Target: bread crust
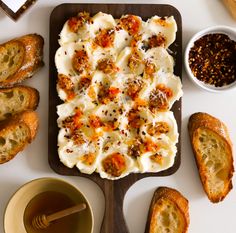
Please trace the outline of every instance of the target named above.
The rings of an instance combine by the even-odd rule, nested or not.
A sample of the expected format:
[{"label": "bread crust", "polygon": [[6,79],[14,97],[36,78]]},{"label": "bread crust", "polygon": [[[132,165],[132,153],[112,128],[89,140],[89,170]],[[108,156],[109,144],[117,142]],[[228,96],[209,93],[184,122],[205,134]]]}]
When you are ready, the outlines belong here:
[{"label": "bread crust", "polygon": [[31,136],[31,141],[34,140],[38,131],[39,125],[39,119],[37,113],[35,111],[27,110],[23,112],[17,116],[15,117],[21,121],[22,121],[29,127]]},{"label": "bread crust", "polygon": [[20,67],[14,74],[10,75],[7,79],[3,80],[0,82],[0,86],[1,88],[13,86],[13,85],[21,82],[24,80],[29,78],[33,76],[38,69],[44,65],[43,58],[43,49],[44,41],[43,37],[37,34],[29,34],[12,40],[1,45],[0,46],[1,47],[3,47],[13,42],[17,42],[22,44],[24,48],[24,53],[21,55],[24,57],[22,63]]},{"label": "bread crust", "polygon": [[[228,131],[226,126],[223,122],[216,118],[206,113],[198,112],[190,116],[188,124],[188,128],[191,144],[193,151],[200,178],[204,189],[208,197],[211,202],[216,203],[223,200],[232,188],[232,178],[234,170],[233,161],[232,143],[230,139]],[[227,158],[230,165],[227,178],[225,181],[225,185],[224,189],[220,195],[214,195],[211,193],[207,184],[208,181],[206,168],[201,159],[201,154],[197,145],[198,134],[202,130],[208,130],[216,134],[219,138],[226,146],[225,150],[229,152]]]},{"label": "bread crust", "polygon": [[24,60],[25,48],[24,44],[22,42],[18,41],[15,40],[14,42],[13,40],[1,45],[0,46],[0,80],[1,82],[6,80],[8,77],[12,75],[19,70],[22,65]]},{"label": "bread crust", "polygon": [[188,200],[178,191],[172,188],[166,187],[160,187],[155,190],[149,209],[149,211],[146,226],[145,233],[154,233],[154,229],[158,223],[154,217],[156,211],[157,211],[158,207],[163,205],[164,201],[168,201],[177,208],[180,212],[182,216],[184,221],[183,223],[184,229],[181,233],[185,233],[187,232],[190,221],[189,214],[189,209]]},{"label": "bread crust", "polygon": [[[20,112],[27,110],[36,110],[38,106],[39,102],[39,98],[40,98],[38,90],[34,88],[27,86],[19,85],[21,86],[18,86],[7,88],[0,89],[0,94],[4,94],[7,96],[11,96],[7,98],[8,97],[1,99],[0,104],[1,102],[4,106],[2,108],[0,115],[0,120],[4,120],[8,117],[6,116],[11,116]],[[24,102],[20,102],[20,96],[16,96],[19,99],[14,99],[15,97],[15,93],[16,91],[20,91],[24,97]],[[14,105],[9,105],[11,104],[13,100],[14,100]],[[12,99],[8,101],[9,98],[11,98]]]},{"label": "bread crust", "polygon": [[6,139],[7,135],[11,134],[17,131],[15,130],[19,127],[24,130],[25,135],[26,134],[25,138],[20,141],[20,143],[16,144],[12,149],[12,150],[7,153],[3,154],[2,150],[1,152],[0,150],[0,164],[6,163],[15,157],[17,153],[21,151],[34,139],[38,129],[38,117],[36,113],[36,112],[28,110],[29,111],[25,111],[22,113],[18,114],[11,117],[6,120],[0,122],[0,136],[1,140],[5,140],[6,142],[4,143],[8,143]]}]

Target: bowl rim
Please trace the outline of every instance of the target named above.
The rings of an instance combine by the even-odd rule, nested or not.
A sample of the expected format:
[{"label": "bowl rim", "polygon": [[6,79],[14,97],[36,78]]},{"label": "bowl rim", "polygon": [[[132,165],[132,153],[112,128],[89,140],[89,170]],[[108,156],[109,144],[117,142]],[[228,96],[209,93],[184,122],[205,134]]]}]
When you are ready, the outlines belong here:
[{"label": "bowl rim", "polygon": [[91,215],[91,233],[94,231],[94,216],[91,205],[84,193],[82,192],[74,185],[72,183],[60,178],[50,177],[41,177],[39,178],[33,179],[25,183],[18,188],[13,193],[10,197],[5,207],[3,214],[3,228],[5,233],[7,233],[6,224],[6,217],[9,206],[12,201],[14,201],[14,197],[19,193],[26,187],[32,184],[32,183],[39,182],[44,180],[60,182],[70,186],[73,188],[86,200],[86,204],[88,205],[89,211]]},{"label": "bowl rim", "polygon": [[205,83],[197,79],[193,74],[189,66],[188,57],[189,59],[189,52],[193,45],[195,41],[202,37],[203,36],[212,33],[223,33],[227,35],[233,40],[236,42],[236,30],[232,27],[224,25],[215,25],[217,26],[213,26],[207,27],[199,31],[192,36],[188,42],[185,48],[184,57],[184,62],[185,70],[190,79],[194,84],[200,88],[208,91],[211,92],[217,93],[229,91],[236,88],[236,81],[228,85],[218,88],[215,87],[209,84],[205,84]]}]

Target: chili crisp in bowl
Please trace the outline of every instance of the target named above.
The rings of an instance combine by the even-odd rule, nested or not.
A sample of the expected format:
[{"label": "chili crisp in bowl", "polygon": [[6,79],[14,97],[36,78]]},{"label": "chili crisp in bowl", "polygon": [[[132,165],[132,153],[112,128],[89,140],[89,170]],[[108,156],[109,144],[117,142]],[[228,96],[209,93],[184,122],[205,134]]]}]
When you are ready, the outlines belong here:
[{"label": "chili crisp in bowl", "polygon": [[198,86],[206,90],[213,92],[219,92],[231,89],[236,87],[236,30],[227,26],[213,26],[205,29],[195,34],[190,40],[186,47],[184,60],[186,72],[194,83]]}]

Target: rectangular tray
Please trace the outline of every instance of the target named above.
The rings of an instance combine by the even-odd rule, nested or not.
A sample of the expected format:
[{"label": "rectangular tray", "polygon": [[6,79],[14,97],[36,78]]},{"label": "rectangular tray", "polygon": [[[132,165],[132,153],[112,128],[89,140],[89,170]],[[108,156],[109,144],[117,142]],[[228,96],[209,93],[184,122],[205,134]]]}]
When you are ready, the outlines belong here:
[{"label": "rectangular tray", "polygon": [[[124,14],[129,13],[141,16],[144,20],[152,16],[152,15],[167,16],[173,15],[177,23],[178,30],[176,36],[176,41],[169,47],[173,52],[173,56],[175,60],[175,66],[174,70],[175,74],[181,77],[182,73],[182,32],[181,17],[177,10],[171,6],[167,5],[139,4],[63,4],[56,7],[51,14],[50,23],[50,43],[49,50],[50,48],[49,91],[49,122],[48,157],[51,168],[56,172],[63,175],[75,175],[89,177],[94,176],[93,174],[88,176],[88,175],[80,173],[77,168],[70,169],[62,164],[59,160],[57,149],[57,138],[58,132],[56,106],[62,102],[59,98],[56,89],[57,72],[54,61],[55,52],[59,47],[58,40],[59,36],[58,36],[64,24],[69,17],[76,15],[78,11],[88,11],[93,15],[100,11],[111,14],[115,17],[119,17]],[[172,110],[177,121],[179,133],[179,142],[177,145],[177,153],[174,165],[167,170],[156,173],[135,174],[131,174],[128,176],[138,176],[142,177],[151,176],[165,176],[170,175],[177,171],[180,165],[181,142],[181,100],[174,104]]]},{"label": "rectangular tray", "polygon": [[157,177],[170,175],[176,172],[180,165],[181,161],[181,108],[182,101],[180,100],[175,103],[171,110],[173,111],[178,124],[179,138],[179,142],[177,145],[177,152],[174,165],[168,169],[157,173],[131,174],[121,179],[114,181],[103,179],[96,173],[89,175],[80,173],[77,168],[70,169],[62,164],[59,159],[57,148],[57,138],[58,132],[56,106],[62,103],[58,96],[56,89],[57,72],[54,61],[55,52],[59,47],[58,41],[60,32],[64,24],[68,18],[75,15],[80,11],[85,11],[90,12],[92,16],[100,11],[111,14],[114,18],[118,18],[125,14],[134,14],[142,17],[143,21],[154,15],[165,16],[174,16],[178,29],[175,42],[170,46],[170,50],[174,52],[172,55],[175,60],[175,64],[174,73],[180,77],[182,74],[182,25],[181,16],[177,9],[169,5],[145,4],[63,4],[56,7],[51,14],[50,21],[49,68],[49,120],[48,143],[48,160],[51,167],[56,173],[63,175],[69,175],[86,177],[98,184],[103,191],[105,196],[105,213],[101,229],[101,233],[124,233],[128,232],[123,215],[123,200],[126,192],[130,186],[138,180],[146,177],[155,176]]}]

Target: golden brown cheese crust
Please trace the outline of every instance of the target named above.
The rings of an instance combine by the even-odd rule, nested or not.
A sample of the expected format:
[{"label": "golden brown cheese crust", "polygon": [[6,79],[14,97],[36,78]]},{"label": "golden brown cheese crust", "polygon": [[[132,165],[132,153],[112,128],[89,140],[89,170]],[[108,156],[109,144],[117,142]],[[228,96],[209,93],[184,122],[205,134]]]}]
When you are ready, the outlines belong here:
[{"label": "golden brown cheese crust", "polygon": [[188,200],[178,191],[174,189],[166,187],[159,187],[155,191],[150,205],[147,222],[146,226],[145,233],[155,233],[155,230],[158,224],[162,223],[158,223],[156,218],[157,214],[160,214],[161,210],[164,206],[165,205],[171,205],[178,210],[176,212],[180,214],[180,216],[177,216],[181,222],[182,228],[184,229],[178,229],[178,232],[185,233],[187,232],[190,221],[189,215],[189,211]]},{"label": "golden brown cheese crust", "polygon": [[19,44],[23,45],[24,49],[24,52],[21,52],[21,56],[23,56],[23,61],[21,65],[19,66],[19,64],[14,64],[20,68],[16,70],[16,72],[0,82],[0,87],[8,87],[21,82],[26,79],[32,77],[38,69],[44,65],[43,58],[43,49],[44,41],[43,37],[37,34],[29,34],[27,35],[26,35],[0,45],[0,48],[4,47],[13,42],[19,42]]},{"label": "golden brown cheese crust", "polygon": [[[226,125],[218,119],[206,113],[199,112],[194,114],[189,118],[188,129],[189,133],[192,147],[195,157],[196,162],[203,187],[209,199],[214,203],[222,201],[232,188],[232,178],[234,170],[233,161],[232,145]],[[228,170],[228,174],[224,182],[224,188],[220,194],[215,195],[210,192],[210,187],[206,184],[209,183],[207,171],[205,166],[202,161],[202,157],[201,152],[198,147],[198,138],[201,131],[204,130],[210,132],[219,140],[223,142],[225,146],[224,150],[225,149],[229,166],[227,170]]]}]

